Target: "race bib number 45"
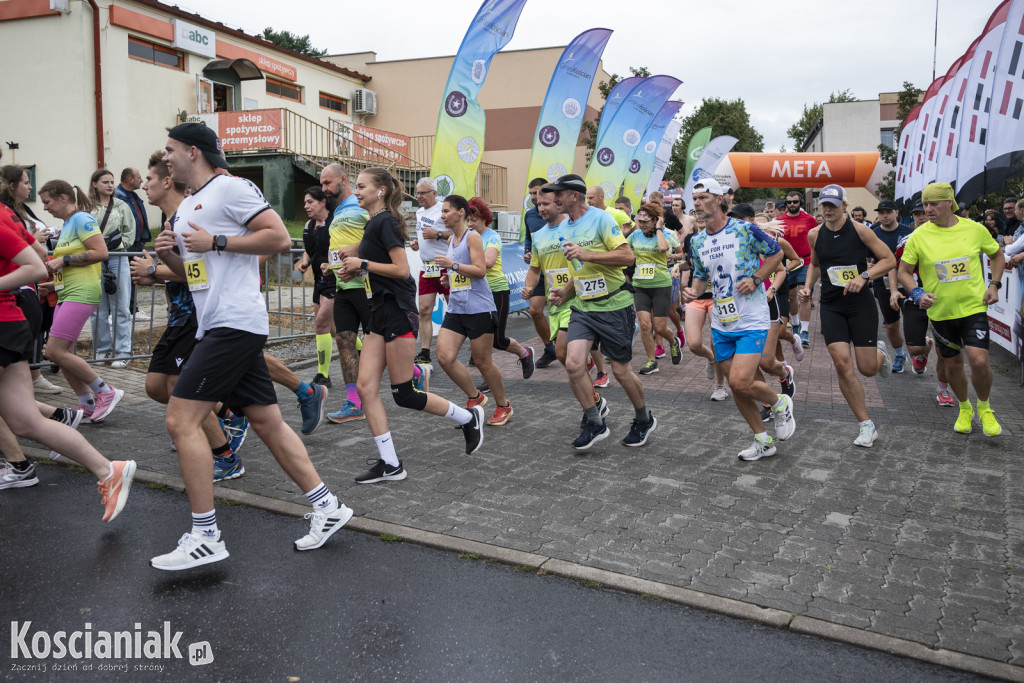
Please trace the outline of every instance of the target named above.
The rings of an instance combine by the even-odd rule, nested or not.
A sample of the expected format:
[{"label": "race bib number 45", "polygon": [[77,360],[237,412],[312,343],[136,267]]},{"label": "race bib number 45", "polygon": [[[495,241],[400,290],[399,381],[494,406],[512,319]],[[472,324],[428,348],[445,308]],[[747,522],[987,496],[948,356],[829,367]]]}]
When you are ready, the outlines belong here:
[{"label": "race bib number 45", "polygon": [[849,265],[847,266],[834,266],[827,269],[827,274],[831,283],[836,286],[840,287],[844,287],[858,277],[859,273],[855,265]]},{"label": "race bib number 45", "polygon": [[714,300],[716,319],[721,323],[729,323],[738,321],[739,317],[738,310],[733,296],[723,298]]},{"label": "race bib number 45", "polygon": [[608,292],[606,280],[603,276],[597,276],[583,279],[579,278],[574,280],[574,284],[576,292],[578,298],[585,301],[595,299],[607,295]]},{"label": "race bib number 45", "polygon": [[948,283],[958,281],[967,280],[971,278],[970,264],[970,258],[966,256],[934,262],[938,281],[941,283]]},{"label": "race bib number 45", "polygon": [[205,290],[209,288],[209,284],[206,266],[205,258],[203,254],[189,254],[183,259],[187,283],[190,291],[192,292]]}]

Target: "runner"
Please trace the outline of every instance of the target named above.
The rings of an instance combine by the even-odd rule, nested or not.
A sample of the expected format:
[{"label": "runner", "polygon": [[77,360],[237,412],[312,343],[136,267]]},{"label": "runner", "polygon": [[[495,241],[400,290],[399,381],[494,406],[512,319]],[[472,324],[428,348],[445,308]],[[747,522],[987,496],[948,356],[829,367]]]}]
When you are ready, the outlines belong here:
[{"label": "runner", "polygon": [[789,272],[787,276],[790,293],[790,316],[793,334],[800,339],[803,346],[809,346],[809,324],[811,305],[810,299],[803,301],[798,296],[799,289],[806,281],[807,269],[811,259],[811,250],[808,239],[808,233],[820,223],[802,209],[803,199],[799,192],[789,191],[785,198],[785,211],[776,219],[785,226],[784,236],[804,262],[802,267]]},{"label": "runner", "polygon": [[[449,273],[449,306],[437,339],[438,359],[446,373],[467,396],[467,409],[485,405],[488,399],[479,388],[475,387],[467,369],[458,359],[457,355],[467,337],[470,341],[471,354],[487,385],[493,392],[496,404],[495,412],[486,422],[492,426],[504,425],[513,414],[511,403],[507,400],[502,375],[491,359],[497,325],[497,296],[493,296],[488,284],[486,260],[483,239],[478,230],[470,228],[465,219],[473,214],[473,205],[460,195],[449,195],[443,202],[442,219],[452,235],[446,254],[436,256],[436,262]],[[504,299],[507,310],[508,294],[506,289]]]},{"label": "runner", "polygon": [[432,317],[438,293],[448,300],[449,292],[441,270],[434,262],[437,255],[445,253],[450,232],[445,227],[441,219],[441,205],[437,200],[436,183],[432,178],[424,177],[418,181],[415,189],[416,198],[420,205],[416,212],[416,228],[417,236],[411,247],[418,251],[423,265],[418,280],[419,327],[421,349],[415,361],[422,365],[431,365],[430,347],[434,335]]},{"label": "runner", "polygon": [[[873,282],[873,292],[883,319],[888,340],[893,349],[892,373],[902,373],[907,359],[907,351],[904,347],[904,338],[900,321],[901,315],[898,307],[893,307],[891,303],[892,296],[898,290],[889,291],[889,281],[898,279],[895,270],[884,277],[880,277]],[[912,233],[913,228],[899,223],[897,207],[894,201],[886,199],[881,201],[876,210],[879,220],[869,227],[894,255],[901,241]],[[898,292],[905,297],[906,292]]]},{"label": "runner", "polygon": [[399,406],[445,417],[455,422],[464,431],[467,455],[476,452],[483,443],[484,411],[478,405],[470,411],[427,391],[430,367],[414,365],[417,327],[419,322],[415,283],[411,278],[405,248],[405,230],[400,211],[403,194],[402,185],[386,169],[375,167],[362,171],[357,178],[355,193],[360,207],[370,215],[357,255],[345,258],[343,271],[339,272],[339,279],[352,279],[361,273],[371,309],[371,321],[364,336],[363,350],[360,358],[359,391],[369,428],[378,448],[379,458],[368,472],[356,478],[356,482],[365,484],[406,479],[407,473],[397,455],[379,392],[384,371],[388,372],[393,400]]},{"label": "runner", "polygon": [[763,279],[777,270],[782,258],[782,252],[777,243],[752,224],[727,217],[722,207],[723,188],[712,177],[698,181],[693,187],[693,199],[698,214],[705,221],[706,229],[691,240],[694,275],[693,286],[683,290],[683,298],[688,302],[697,300],[710,284],[713,294],[712,331],[715,358],[728,378],[736,405],[755,435],[754,443],[737,455],[742,460],[753,461],[776,454],[774,439],[768,435],[759,414],[757,402],[771,404],[778,440],[788,440],[795,433],[795,420],[792,413],[793,400],[785,394],[776,394],[760,377],[759,365],[770,321]]},{"label": "runner", "polygon": [[236,413],[244,414],[285,472],[304,492],[312,507],[309,532],[293,544],[298,551],[318,548],[351,518],[352,510],[340,502],[320,479],[300,438],[284,423],[262,351],[269,331],[268,315],[260,289],[258,255],[287,251],[291,243],[285,226],[252,182],[217,172],[228,167],[215,132],[199,123],[185,123],[171,128],[164,151],[172,180],[195,188],[189,199],[181,204],[170,228],[161,232],[154,243],[160,258],[180,277],[185,277],[195,303],[198,342],[174,386],[167,413],[167,429],[175,444],[192,514],[192,529],[180,538],[174,551],[151,559],[152,567],[170,572],[219,561],[229,556],[216,521],[213,488],[213,464],[200,424],[219,401]]},{"label": "runner", "polygon": [[302,234],[304,252],[297,269],[304,273],[311,268],[314,281],[313,291],[314,321],[318,371],[311,383],[332,387],[329,372],[336,330],[333,319],[334,299],[337,289],[337,284],[334,272],[324,266],[329,265],[329,230],[328,221],[335,208],[332,201],[323,191],[319,184],[307,189],[304,195],[304,209],[309,217]]},{"label": "runner", "polygon": [[[98,487],[104,509],[103,521],[113,521],[125,507],[136,469],[135,460],[109,461],[87,442],[84,437],[63,421],[47,419],[41,415],[34,399],[31,376],[28,364],[33,340],[28,324],[12,292],[22,286],[39,282],[47,276],[49,270],[7,216],[0,216],[0,416],[18,436],[39,442],[68,457],[86,468],[98,478]],[[0,469],[0,488],[12,487],[11,473],[5,460]],[[16,477],[24,487],[30,479],[27,471]],[[98,225],[91,228],[98,233]],[[97,233],[89,238],[99,238]]]},{"label": "runner", "polygon": [[[847,198],[845,189],[832,183],[823,188],[819,195],[819,207],[825,219],[824,225],[809,235],[812,256],[805,283],[799,293],[803,301],[809,300],[815,283],[821,274],[820,324],[824,339],[836,370],[841,391],[859,423],[859,430],[854,445],[871,448],[877,437],[877,430],[867,411],[864,390],[854,373],[853,355],[856,360],[857,369],[864,377],[889,377],[891,370],[891,362],[884,342],[877,340],[878,310],[868,284],[875,278],[882,277],[896,266],[895,257],[869,227],[853,222],[847,215]],[[875,263],[868,269],[867,260],[874,257]],[[852,357],[850,349],[851,342],[854,348]]]},{"label": "runner", "polygon": [[[937,343],[940,365],[944,366],[949,383],[959,403],[960,412],[953,428],[957,433],[971,433],[975,411],[969,400],[967,381],[960,352],[965,351],[971,370],[971,380],[978,398],[978,415],[986,436],[999,436],[1001,428],[989,403],[992,375],[989,359],[989,330],[987,307],[997,301],[1004,267],[1004,254],[983,225],[954,215],[958,209],[951,186],[947,183],[931,183],[925,187],[921,198],[928,221],[913,232],[905,245],[899,271],[900,282],[909,292],[908,298],[927,312]],[[991,262],[991,276],[986,289],[980,254],[988,254]],[[919,271],[921,286],[917,286],[913,276],[915,265]]]},{"label": "runner", "polygon": [[657,228],[658,221],[663,219],[664,211],[660,204],[646,203],[639,208],[635,221],[637,228],[629,235],[628,242],[635,256],[635,270],[632,280],[636,313],[640,326],[640,335],[648,361],[639,371],[640,376],[659,372],[655,346],[655,332],[669,342],[672,364],[678,366],[682,356],[680,341],[668,328],[668,314],[671,303],[672,279],[668,269],[668,254],[672,247],[666,236],[667,231]]},{"label": "runner", "polygon": [[84,360],[75,354],[75,345],[85,323],[98,308],[102,291],[101,264],[107,257],[107,248],[96,220],[85,210],[93,207],[81,190],[61,180],[51,180],[41,188],[39,194],[45,210],[64,222],[52,259],[45,264],[53,277],[58,299],[46,348],[45,356],[59,367],[78,398],[79,408],[85,412],[85,424],[102,422],[122,399],[124,392],[105,383]]},{"label": "runner", "polygon": [[[644,445],[657,426],[657,421],[646,405],[642,383],[630,366],[635,319],[631,294],[625,287],[624,267],[634,263],[634,255],[609,214],[586,203],[587,187],[581,176],[570,174],[561,177],[548,188],[555,192],[555,204],[568,218],[559,226],[565,255],[570,264],[576,299],[570,302],[571,312],[567,335],[568,343],[566,365],[574,395],[583,408],[587,423],[571,446],[579,450],[587,450],[597,441],[607,438],[610,432],[595,400],[587,369],[587,357],[596,341],[610,361],[613,373],[632,403],[635,413],[629,433],[621,442],[624,446],[637,447]],[[557,306],[567,301],[561,292],[552,292],[550,301]]]},{"label": "runner", "polygon": [[321,172],[320,181],[325,195],[337,204],[330,224],[328,264],[320,266],[335,271],[337,286],[333,304],[333,313],[340,364],[346,388],[346,399],[339,410],[326,415],[331,422],[337,423],[365,419],[357,389],[359,359],[357,331],[361,326],[365,333],[370,319],[369,306],[364,293],[362,278],[357,276],[346,281],[336,276],[344,258],[355,256],[368,216],[353,195],[350,171],[338,163],[331,163]]},{"label": "runner", "polygon": [[[546,368],[557,359],[555,344],[551,340],[555,339],[554,331],[550,329],[547,296],[545,281],[539,280],[529,301],[529,312],[540,340],[545,341],[544,351],[535,363],[535,368],[540,369]],[[547,226],[547,221],[540,215],[538,206],[539,192],[547,183],[546,179],[538,177],[531,180],[528,186],[528,192],[532,206],[524,214],[525,231],[524,244],[524,262],[529,266],[533,259],[532,240],[533,233]]]}]

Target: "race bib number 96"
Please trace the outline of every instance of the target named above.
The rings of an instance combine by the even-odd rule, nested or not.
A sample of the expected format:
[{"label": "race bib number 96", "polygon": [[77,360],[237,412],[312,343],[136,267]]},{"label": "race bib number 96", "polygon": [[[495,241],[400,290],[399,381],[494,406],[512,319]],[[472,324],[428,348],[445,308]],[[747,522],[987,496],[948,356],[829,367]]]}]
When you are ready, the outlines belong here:
[{"label": "race bib number 96", "polygon": [[568,284],[570,279],[569,270],[567,269],[554,269],[545,271],[547,284],[549,290],[564,287]]}]

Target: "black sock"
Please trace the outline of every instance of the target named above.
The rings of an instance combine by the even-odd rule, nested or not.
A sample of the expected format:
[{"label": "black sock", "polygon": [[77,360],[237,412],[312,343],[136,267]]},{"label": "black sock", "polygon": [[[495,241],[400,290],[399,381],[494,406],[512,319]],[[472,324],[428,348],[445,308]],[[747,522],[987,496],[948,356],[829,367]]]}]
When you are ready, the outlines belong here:
[{"label": "black sock", "polygon": [[218,448],[212,448],[213,455],[219,457],[228,457],[233,455],[233,452],[230,446],[229,442]]},{"label": "black sock", "polygon": [[545,345],[545,352],[547,352],[553,354],[555,353],[555,347],[553,343],[549,342]]},{"label": "black sock", "polygon": [[17,471],[22,472],[26,471],[31,465],[30,461],[24,460],[25,461],[10,462],[11,466]]},{"label": "black sock", "polygon": [[70,424],[71,420],[70,417],[71,412],[64,408],[56,408],[54,413],[48,418],[65,424]]}]

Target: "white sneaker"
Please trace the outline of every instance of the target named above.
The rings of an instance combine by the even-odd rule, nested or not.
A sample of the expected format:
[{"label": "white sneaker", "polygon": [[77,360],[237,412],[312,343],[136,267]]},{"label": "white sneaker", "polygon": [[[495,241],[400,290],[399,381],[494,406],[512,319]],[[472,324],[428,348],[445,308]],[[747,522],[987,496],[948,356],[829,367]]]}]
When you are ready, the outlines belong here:
[{"label": "white sneaker", "polygon": [[60,387],[51,383],[44,377],[41,375],[33,380],[33,388],[35,393],[46,394],[57,394],[62,393],[63,389]]},{"label": "white sneaker", "polygon": [[107,361],[110,357],[110,352],[99,352],[95,354],[95,360],[100,361]]},{"label": "white sneaker", "polygon": [[181,537],[175,550],[170,553],[152,558],[151,567],[167,571],[177,571],[212,563],[225,559],[229,556],[225,543],[220,540],[221,534],[219,530],[214,538],[208,538],[200,531],[193,529]]},{"label": "white sneaker", "polygon": [[713,401],[723,401],[728,400],[729,394],[727,389],[725,385],[716,385],[716,387],[712,394],[710,398]]},{"label": "white sneaker", "polygon": [[115,369],[122,369],[128,366],[129,362],[127,359],[119,359],[111,362],[111,367]]},{"label": "white sneaker", "polygon": [[335,511],[327,513],[319,508],[314,508],[311,513],[307,513],[304,517],[311,520],[309,533],[295,542],[295,549],[301,551],[319,548],[327,541],[329,537],[345,525],[353,515],[352,509],[339,502],[339,507]]},{"label": "white sneaker", "polygon": [[793,404],[792,399],[784,394],[778,394],[779,398],[783,401],[784,405],[780,408],[772,407],[772,414],[775,422],[776,436],[781,440],[787,440],[794,434],[796,426],[795,419],[792,412]]},{"label": "white sneaker", "polygon": [[891,375],[892,369],[892,361],[888,353],[886,345],[884,341],[878,341],[877,346],[878,350],[882,353],[884,357],[878,371],[878,375],[883,378],[887,378]]},{"label": "white sneaker", "polygon": [[794,339],[791,343],[793,350],[793,356],[796,361],[802,361],[805,355],[805,353],[799,334],[795,334]]},{"label": "white sneaker", "polygon": [[769,441],[764,443],[755,437],[754,443],[749,447],[745,449],[738,454],[739,459],[746,461],[755,461],[763,458],[772,456],[776,454],[777,450],[773,441],[769,435]]},{"label": "white sneaker", "polygon": [[711,380],[715,380],[715,362],[708,360],[706,367],[705,372],[707,379]]},{"label": "white sneaker", "polygon": [[858,436],[854,442],[854,445],[869,448],[871,448],[878,435],[874,423],[870,420],[865,423],[861,424],[860,423]]},{"label": "white sneaker", "polygon": [[151,319],[149,315],[145,311],[141,309],[137,309],[135,315],[134,313],[134,318],[137,320],[147,321]]}]

